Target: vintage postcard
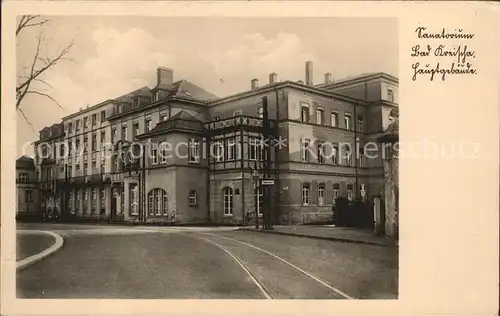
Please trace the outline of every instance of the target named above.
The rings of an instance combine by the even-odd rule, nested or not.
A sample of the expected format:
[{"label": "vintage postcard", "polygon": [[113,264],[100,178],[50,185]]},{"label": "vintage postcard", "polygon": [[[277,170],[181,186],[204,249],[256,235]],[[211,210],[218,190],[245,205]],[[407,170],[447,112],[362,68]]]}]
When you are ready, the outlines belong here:
[{"label": "vintage postcard", "polygon": [[242,314],[435,315],[493,315],[498,312],[498,234],[500,67],[500,6],[492,3],[438,2],[233,2],[5,1],[2,12],[2,192],[1,223],[2,315],[144,315]]}]

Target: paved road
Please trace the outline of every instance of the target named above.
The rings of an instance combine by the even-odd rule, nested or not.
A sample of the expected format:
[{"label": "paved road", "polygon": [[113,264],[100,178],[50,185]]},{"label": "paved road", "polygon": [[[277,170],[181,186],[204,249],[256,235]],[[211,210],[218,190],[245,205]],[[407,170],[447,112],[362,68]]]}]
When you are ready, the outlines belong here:
[{"label": "paved road", "polygon": [[397,299],[398,275],[398,254],[396,249],[376,246],[340,243],[330,241],[238,231],[226,228],[115,227],[104,226],[47,224],[21,224],[18,228],[45,229],[58,233],[66,240],[63,249],[17,274],[17,294],[19,298],[109,298],[140,299],[169,298],[173,299],[192,298],[276,299],[303,298],[344,299],[348,298]]}]

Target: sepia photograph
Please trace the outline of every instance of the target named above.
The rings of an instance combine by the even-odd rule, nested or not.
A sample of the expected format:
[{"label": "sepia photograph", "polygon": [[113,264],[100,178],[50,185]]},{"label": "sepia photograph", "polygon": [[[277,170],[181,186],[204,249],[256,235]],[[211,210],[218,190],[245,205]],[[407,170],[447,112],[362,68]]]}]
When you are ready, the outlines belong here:
[{"label": "sepia photograph", "polygon": [[261,18],[56,16],[26,15],[17,17],[16,42],[17,73],[16,96],[17,124],[16,197],[16,294],[18,298],[57,299],[97,298],[129,299],[398,299],[398,168],[397,145],[399,132],[398,73],[398,18]]}]

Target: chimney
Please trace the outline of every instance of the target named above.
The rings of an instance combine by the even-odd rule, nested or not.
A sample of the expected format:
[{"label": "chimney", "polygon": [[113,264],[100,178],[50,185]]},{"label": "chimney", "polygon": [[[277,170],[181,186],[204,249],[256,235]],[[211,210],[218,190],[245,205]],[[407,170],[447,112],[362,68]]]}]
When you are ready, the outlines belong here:
[{"label": "chimney", "polygon": [[331,73],[326,73],[325,76],[324,84],[327,85],[333,83],[332,78],[332,77]]},{"label": "chimney", "polygon": [[251,89],[253,90],[258,88],[259,86],[259,80],[257,79],[252,79],[251,82]]},{"label": "chimney", "polygon": [[311,86],[313,85],[313,66],[312,61],[307,61],[306,63],[305,84]]},{"label": "chimney", "polygon": [[161,84],[172,84],[173,82],[173,70],[169,68],[162,67],[158,67],[157,70],[157,86],[159,86]]},{"label": "chimney", "polygon": [[273,72],[274,73],[269,74],[269,84],[273,84],[277,82],[277,74]]}]

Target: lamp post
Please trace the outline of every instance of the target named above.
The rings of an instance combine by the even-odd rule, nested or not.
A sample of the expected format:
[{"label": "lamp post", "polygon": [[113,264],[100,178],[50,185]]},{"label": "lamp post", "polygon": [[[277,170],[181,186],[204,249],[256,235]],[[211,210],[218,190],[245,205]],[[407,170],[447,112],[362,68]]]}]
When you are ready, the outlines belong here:
[{"label": "lamp post", "polygon": [[258,200],[259,196],[258,195],[258,190],[259,184],[258,186],[259,177],[256,166],[256,164],[258,163],[254,162],[254,167],[250,167],[253,171],[252,175],[254,192],[255,198],[254,196],[255,206],[254,216],[255,220],[255,229],[259,229],[258,216],[258,212],[257,210],[259,201]]}]

